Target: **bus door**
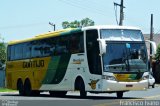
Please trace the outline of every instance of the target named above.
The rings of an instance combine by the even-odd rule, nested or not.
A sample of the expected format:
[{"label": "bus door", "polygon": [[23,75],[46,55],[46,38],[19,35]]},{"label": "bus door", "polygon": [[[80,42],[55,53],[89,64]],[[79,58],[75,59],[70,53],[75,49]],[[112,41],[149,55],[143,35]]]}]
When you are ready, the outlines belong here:
[{"label": "bus door", "polygon": [[[87,30],[86,33],[86,47],[87,57],[89,70],[91,74],[89,78],[89,79],[91,83],[94,82],[94,84],[96,84],[101,78],[102,73],[101,66],[101,59],[99,53],[100,53],[99,48],[99,42],[97,41],[98,37],[98,31],[96,30]],[[93,85],[94,87],[90,87],[93,89],[96,86],[98,85]],[[101,87],[97,88],[100,89],[100,88]]]}]

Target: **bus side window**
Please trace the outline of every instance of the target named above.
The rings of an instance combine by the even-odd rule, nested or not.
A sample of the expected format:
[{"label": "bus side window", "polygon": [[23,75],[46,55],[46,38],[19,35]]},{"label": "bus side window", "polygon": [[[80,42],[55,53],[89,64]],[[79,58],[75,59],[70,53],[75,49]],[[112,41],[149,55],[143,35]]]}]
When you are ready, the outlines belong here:
[{"label": "bus side window", "polygon": [[52,38],[49,38],[45,39],[41,40],[40,44],[41,42],[41,47],[39,48],[39,52],[41,55],[42,56],[49,56],[53,55],[54,48],[53,50],[54,47],[55,49],[54,43],[54,39]]},{"label": "bus side window", "polygon": [[8,46],[7,51],[7,60],[10,61],[11,59],[11,46]]},{"label": "bus side window", "polygon": [[55,47],[54,55],[59,55],[68,54],[69,53],[68,46],[68,41],[69,43],[68,38],[70,37],[66,36],[62,36],[64,37],[58,37],[54,40],[56,40]]},{"label": "bus side window", "polygon": [[14,59],[17,60],[22,59],[22,50],[23,46],[22,48],[21,44],[17,44],[16,46],[15,44],[15,53],[14,57],[15,55]]},{"label": "bus side window", "polygon": [[77,41],[76,36],[71,36],[70,43],[70,52],[73,53],[77,53],[78,51],[78,44],[77,46],[78,40]]},{"label": "bus side window", "polygon": [[41,50],[46,48],[43,48],[44,42],[42,40],[38,40],[33,42],[32,41],[32,45],[31,56],[34,57],[43,57],[43,50]]},{"label": "bus side window", "polygon": [[81,33],[78,33],[78,35],[79,43],[78,41],[79,52],[83,53],[84,51],[84,41],[83,32],[79,32]]},{"label": "bus side window", "polygon": [[26,59],[31,57],[31,49],[30,42],[26,42],[28,43],[24,43],[23,46],[23,59]]},{"label": "bus side window", "polygon": [[70,38],[70,52],[73,53],[80,53],[84,52],[84,43],[83,39],[84,41],[83,36],[83,32],[78,32],[80,33],[74,33]]}]

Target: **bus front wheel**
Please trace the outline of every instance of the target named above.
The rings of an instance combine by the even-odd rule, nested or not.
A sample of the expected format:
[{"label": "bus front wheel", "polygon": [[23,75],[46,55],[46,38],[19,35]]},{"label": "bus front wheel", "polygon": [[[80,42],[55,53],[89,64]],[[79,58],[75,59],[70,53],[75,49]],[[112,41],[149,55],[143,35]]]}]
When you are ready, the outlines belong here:
[{"label": "bus front wheel", "polygon": [[123,92],[122,91],[118,91],[117,94],[117,98],[120,99],[123,97]]},{"label": "bus front wheel", "polygon": [[85,86],[83,80],[80,80],[79,85],[80,93],[80,97],[86,97],[87,93],[85,90]]}]

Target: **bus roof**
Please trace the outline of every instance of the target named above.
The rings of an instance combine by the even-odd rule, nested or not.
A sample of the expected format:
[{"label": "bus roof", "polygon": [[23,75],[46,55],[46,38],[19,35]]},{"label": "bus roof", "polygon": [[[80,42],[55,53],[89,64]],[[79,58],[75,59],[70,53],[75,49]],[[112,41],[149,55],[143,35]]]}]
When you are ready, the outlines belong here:
[{"label": "bus roof", "polygon": [[83,31],[85,30],[100,29],[125,29],[136,30],[140,30],[140,29],[136,27],[126,26],[120,26],[114,25],[116,26],[110,25],[102,25],[98,26],[99,25],[95,26],[90,26],[82,28],[69,28],[61,30],[50,32],[38,35],[35,36],[35,37],[27,39],[21,40],[17,40],[11,41],[7,44],[9,45],[18,44],[20,43],[32,41],[41,39],[46,38],[59,36],[72,33],[75,32]]},{"label": "bus roof", "polygon": [[99,25],[95,26],[90,26],[82,28],[82,30],[86,30],[97,29],[126,29],[135,30],[139,30],[141,29],[136,27],[130,26],[124,26],[110,25]]},{"label": "bus roof", "polygon": [[21,40],[17,40],[11,41],[7,44],[10,45],[17,44],[21,43],[26,42],[37,40],[39,40],[45,38],[54,37],[63,35],[68,34],[75,32],[77,32],[81,31],[81,28],[68,28],[66,29],[60,30],[46,33],[38,35],[35,36],[35,37],[27,39]]}]

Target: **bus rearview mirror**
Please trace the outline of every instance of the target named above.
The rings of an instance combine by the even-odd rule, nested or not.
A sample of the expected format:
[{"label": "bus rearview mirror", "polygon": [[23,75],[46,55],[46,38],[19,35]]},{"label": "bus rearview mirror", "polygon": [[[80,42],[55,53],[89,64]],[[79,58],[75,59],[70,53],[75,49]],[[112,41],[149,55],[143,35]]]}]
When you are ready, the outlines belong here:
[{"label": "bus rearview mirror", "polygon": [[97,39],[97,41],[101,42],[99,43],[100,45],[100,55],[101,55],[106,53],[106,47],[107,45],[105,40],[103,39]]},{"label": "bus rearview mirror", "polygon": [[155,42],[153,41],[147,40],[145,41],[151,44],[152,54],[149,55],[153,55],[152,56],[156,54],[156,51],[157,47]]}]

